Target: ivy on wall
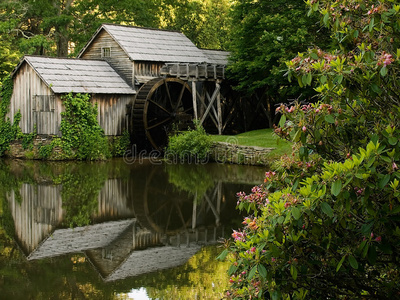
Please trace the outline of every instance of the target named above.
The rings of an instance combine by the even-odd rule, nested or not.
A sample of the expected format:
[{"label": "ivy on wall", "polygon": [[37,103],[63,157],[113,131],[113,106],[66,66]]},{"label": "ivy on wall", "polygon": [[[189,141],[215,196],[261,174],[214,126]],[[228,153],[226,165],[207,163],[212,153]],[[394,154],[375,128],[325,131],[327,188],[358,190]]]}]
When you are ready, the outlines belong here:
[{"label": "ivy on wall", "polygon": [[12,124],[9,118],[7,118],[7,114],[9,111],[9,107],[13,90],[13,83],[12,79],[8,75],[3,81],[0,92],[0,157],[3,156],[5,151],[9,149],[10,143],[14,140],[18,138],[21,133],[19,126],[21,115],[18,111],[14,117],[14,121]]}]

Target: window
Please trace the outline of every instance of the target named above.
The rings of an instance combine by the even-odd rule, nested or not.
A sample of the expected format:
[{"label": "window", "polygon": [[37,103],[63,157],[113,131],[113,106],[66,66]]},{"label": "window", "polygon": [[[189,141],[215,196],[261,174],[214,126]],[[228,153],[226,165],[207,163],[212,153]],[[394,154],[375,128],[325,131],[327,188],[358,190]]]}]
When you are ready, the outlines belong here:
[{"label": "window", "polygon": [[37,112],[53,112],[55,108],[55,95],[34,95],[33,98],[33,102],[32,109]]},{"label": "window", "polygon": [[102,47],[102,57],[104,58],[111,57],[111,48],[109,47]]}]

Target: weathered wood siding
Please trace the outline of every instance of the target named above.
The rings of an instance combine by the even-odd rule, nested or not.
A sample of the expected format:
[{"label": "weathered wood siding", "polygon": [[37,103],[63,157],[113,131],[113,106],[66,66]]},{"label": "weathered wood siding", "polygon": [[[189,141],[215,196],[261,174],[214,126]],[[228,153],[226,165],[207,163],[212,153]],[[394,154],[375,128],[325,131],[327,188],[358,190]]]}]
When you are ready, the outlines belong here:
[{"label": "weathered wood siding", "polygon": [[135,62],[134,65],[134,72],[135,76],[143,76],[156,77],[160,77],[160,71],[164,63],[162,62],[140,61],[142,62]]},{"label": "weathered wood siding", "polygon": [[[99,34],[86,50],[81,56],[80,58],[87,59],[103,59],[109,62],[112,67],[123,77],[128,84],[133,85],[132,62],[127,55],[123,50],[107,32],[103,30]],[[110,48],[111,52],[110,51],[111,56],[102,58],[102,48],[105,47]]]},{"label": "weathered wood siding", "polygon": [[20,200],[13,190],[8,196],[10,210],[14,220],[16,236],[20,245],[23,249],[26,255],[32,252],[40,243],[43,239],[53,232],[56,227],[60,224],[63,218],[63,212],[60,191],[62,186],[42,185],[23,184],[19,190],[21,198]]},{"label": "weathered wood siding", "polygon": [[125,180],[118,178],[110,178],[105,181],[104,185],[99,194],[98,201],[98,211],[94,218],[97,219],[103,219],[132,218],[134,215],[133,209],[127,205],[129,199],[126,192],[128,189],[129,182]]},{"label": "weathered wood siding", "polygon": [[58,135],[61,119],[60,115],[62,108],[62,104],[59,96],[55,95],[51,90],[28,64],[24,63],[20,68],[14,78],[14,87],[10,107],[9,117],[13,121],[14,116],[19,110],[21,113],[21,117],[20,126],[23,133],[29,133],[33,132],[35,123],[36,125],[38,134]]},{"label": "weathered wood siding", "polygon": [[109,135],[113,136],[118,135],[122,135],[125,130],[128,130],[127,105],[133,100],[133,96],[125,95],[93,95],[91,99],[92,103],[97,103],[98,111],[98,119],[99,125],[104,129],[105,135]]}]

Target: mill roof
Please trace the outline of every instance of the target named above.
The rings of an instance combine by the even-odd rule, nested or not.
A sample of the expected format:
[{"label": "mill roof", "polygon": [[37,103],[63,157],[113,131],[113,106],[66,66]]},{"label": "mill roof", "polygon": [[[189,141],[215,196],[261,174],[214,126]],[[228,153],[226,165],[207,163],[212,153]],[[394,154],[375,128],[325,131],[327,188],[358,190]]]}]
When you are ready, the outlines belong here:
[{"label": "mill roof", "polygon": [[51,90],[55,93],[70,93],[68,92],[81,93],[108,94],[134,94],[136,93],[120,76],[106,61],[98,60],[69,59],[65,58],[56,58],[32,56],[25,56],[13,72],[13,76],[24,62],[28,63]]},{"label": "mill roof", "polygon": [[[147,28],[107,24],[103,24],[97,31],[92,38],[78,56],[79,57],[83,54],[92,42],[102,30],[105,30],[121,47],[132,61],[153,61],[169,63],[171,62],[194,63],[212,63],[216,62],[217,52],[211,57],[206,53],[210,52],[197,48],[182,32]],[[227,52],[217,51],[223,58]],[[227,62],[220,57],[218,62]]]}]

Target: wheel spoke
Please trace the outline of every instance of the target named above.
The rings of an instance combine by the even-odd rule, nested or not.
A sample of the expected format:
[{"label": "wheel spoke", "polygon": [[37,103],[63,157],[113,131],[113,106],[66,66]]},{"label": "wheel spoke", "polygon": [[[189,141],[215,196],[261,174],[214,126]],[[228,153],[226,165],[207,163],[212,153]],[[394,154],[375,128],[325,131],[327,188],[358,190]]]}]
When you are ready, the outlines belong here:
[{"label": "wheel spoke", "polygon": [[182,85],[182,88],[179,95],[178,99],[177,104],[173,111],[174,111],[175,114],[178,110],[180,105],[181,104],[185,89],[185,85]]},{"label": "wheel spoke", "polygon": [[170,117],[167,118],[153,125],[147,127],[147,130],[150,130],[159,126],[163,125],[163,124],[168,122],[169,121],[173,119]]},{"label": "wheel spoke", "polygon": [[156,106],[165,112],[169,115],[171,115],[171,112],[170,112],[165,108],[153,100],[151,99],[148,100],[148,101]]},{"label": "wheel spoke", "polygon": [[171,95],[169,89],[169,85],[168,87],[167,81],[164,81],[165,88],[168,100],[169,100],[170,106],[173,112],[173,105]]},{"label": "wheel spoke", "polygon": [[189,108],[183,111],[183,113],[186,113],[194,109],[192,108],[194,107],[189,107]]}]

